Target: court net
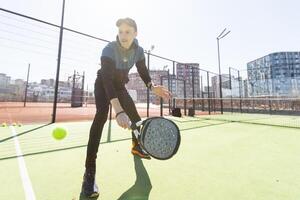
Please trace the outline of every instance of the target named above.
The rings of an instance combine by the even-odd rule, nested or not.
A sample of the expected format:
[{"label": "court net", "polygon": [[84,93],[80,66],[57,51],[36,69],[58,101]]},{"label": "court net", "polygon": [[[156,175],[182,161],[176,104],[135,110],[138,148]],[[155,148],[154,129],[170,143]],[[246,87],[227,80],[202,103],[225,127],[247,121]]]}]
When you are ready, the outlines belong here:
[{"label": "court net", "polygon": [[266,125],[296,128],[300,128],[300,98],[277,98],[266,97],[262,98],[193,98],[172,98],[172,111],[175,108],[179,109],[183,116],[182,118],[178,118],[174,119],[179,121],[184,123],[184,122],[206,121],[217,122],[215,121],[224,122],[235,122]]}]

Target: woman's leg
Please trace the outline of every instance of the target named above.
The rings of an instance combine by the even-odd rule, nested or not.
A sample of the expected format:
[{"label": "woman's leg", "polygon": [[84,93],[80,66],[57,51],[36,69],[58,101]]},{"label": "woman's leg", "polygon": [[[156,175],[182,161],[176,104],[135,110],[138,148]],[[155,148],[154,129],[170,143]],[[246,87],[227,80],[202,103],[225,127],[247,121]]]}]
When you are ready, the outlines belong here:
[{"label": "woman's leg", "polygon": [[[124,110],[130,119],[132,123],[135,123],[141,120],[141,119],[138,113],[135,105],[130,95],[128,94],[127,90],[123,89],[125,90],[118,91],[118,97],[121,105]],[[133,132],[132,133],[132,141],[133,147],[131,152],[135,155],[137,155],[143,158],[150,159],[150,156],[140,148],[138,141],[135,136]]]},{"label": "woman's leg", "polygon": [[97,108],[95,116],[92,125],[90,129],[89,139],[87,149],[86,163],[85,164],[86,168],[96,169],[96,161],[98,149],[101,138],[104,125],[107,120],[108,113],[109,109],[109,103],[105,94],[105,93],[101,80],[102,79],[98,77],[96,80],[95,87],[95,94],[96,108]]},{"label": "woman's leg", "polygon": [[86,196],[91,197],[95,197],[99,196],[98,188],[95,182],[96,166],[96,162],[97,154],[101,138],[104,125],[107,120],[108,113],[109,107],[109,103],[106,97],[103,86],[102,87],[101,79],[98,77],[95,84],[95,91],[96,109],[97,107],[96,114],[94,120],[90,129],[89,139],[87,149],[85,166],[86,168],[83,182],[82,187],[82,191]]}]

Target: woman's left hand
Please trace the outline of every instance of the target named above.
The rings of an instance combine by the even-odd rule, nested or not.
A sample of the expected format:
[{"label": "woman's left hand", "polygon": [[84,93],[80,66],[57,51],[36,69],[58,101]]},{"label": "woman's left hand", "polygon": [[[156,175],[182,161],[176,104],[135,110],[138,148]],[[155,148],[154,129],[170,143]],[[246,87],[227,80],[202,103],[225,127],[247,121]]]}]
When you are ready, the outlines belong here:
[{"label": "woman's left hand", "polygon": [[170,91],[169,91],[164,87],[160,85],[153,85],[152,88],[153,93],[158,96],[163,98],[164,100],[168,100],[170,99],[172,95]]}]

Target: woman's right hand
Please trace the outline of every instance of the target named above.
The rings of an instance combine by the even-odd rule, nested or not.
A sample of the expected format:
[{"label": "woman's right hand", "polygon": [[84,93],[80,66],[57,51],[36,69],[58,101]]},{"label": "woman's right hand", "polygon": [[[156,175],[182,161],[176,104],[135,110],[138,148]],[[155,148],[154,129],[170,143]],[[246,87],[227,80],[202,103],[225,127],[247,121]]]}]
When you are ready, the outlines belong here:
[{"label": "woman's right hand", "polygon": [[116,118],[116,120],[119,126],[125,129],[129,129],[130,127],[130,120],[126,113],[125,112],[121,112],[123,113],[118,114]]}]

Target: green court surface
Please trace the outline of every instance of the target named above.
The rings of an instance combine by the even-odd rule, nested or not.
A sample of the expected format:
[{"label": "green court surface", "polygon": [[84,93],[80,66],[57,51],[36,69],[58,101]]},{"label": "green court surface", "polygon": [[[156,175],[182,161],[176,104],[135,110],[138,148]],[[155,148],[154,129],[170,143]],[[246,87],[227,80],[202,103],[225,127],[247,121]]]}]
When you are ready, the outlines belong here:
[{"label": "green court surface", "polygon": [[[178,152],[172,159],[164,161],[153,160],[144,160],[134,157],[130,154],[131,142],[131,132],[118,127],[114,120],[111,125],[111,134],[108,134],[109,125],[107,122],[104,129],[97,159],[97,182],[100,188],[100,200],[187,200],[230,200],[234,199],[253,200],[291,200],[300,198],[300,129],[243,123],[212,119],[184,117],[186,118],[172,118],[178,125],[181,130],[182,141]],[[26,192],[28,193],[29,184],[22,178],[20,167],[20,159],[24,159],[26,168],[35,199],[42,200],[73,200],[86,199],[80,195],[87,141],[91,122],[74,122],[72,123],[60,123],[48,125],[27,125],[20,127],[0,128],[0,199],[10,199],[19,200],[26,199]],[[56,126],[65,126],[69,133],[63,141],[56,141],[51,136],[51,130]],[[16,157],[16,142],[20,145],[21,155]],[[12,137],[12,133],[15,129],[17,137]]]}]

